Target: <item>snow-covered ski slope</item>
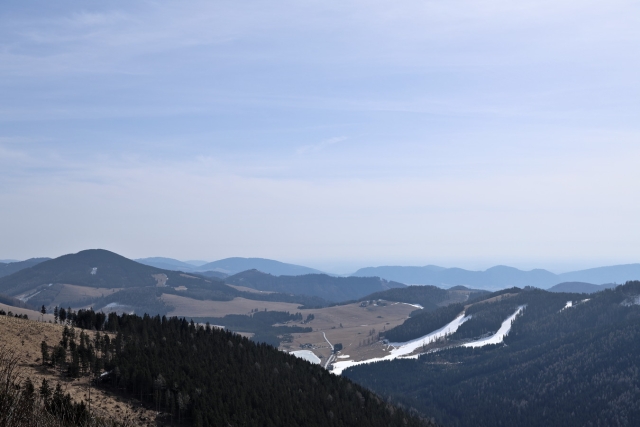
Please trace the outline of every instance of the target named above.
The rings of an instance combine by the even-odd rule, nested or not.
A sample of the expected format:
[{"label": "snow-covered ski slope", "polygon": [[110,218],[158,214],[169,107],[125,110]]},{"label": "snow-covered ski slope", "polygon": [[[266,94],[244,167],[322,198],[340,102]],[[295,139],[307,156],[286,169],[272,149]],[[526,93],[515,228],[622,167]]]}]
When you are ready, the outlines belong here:
[{"label": "snow-covered ski slope", "polygon": [[522,311],[527,305],[523,305],[518,307],[515,313],[514,313],[501,324],[501,326],[497,332],[491,336],[475,341],[463,344],[464,347],[481,347],[487,345],[498,344],[504,341],[504,337],[508,334],[511,328],[512,324],[515,319]]},{"label": "snow-covered ski slope", "polygon": [[[348,360],[335,362],[333,365],[333,373],[340,375],[344,369],[353,366],[387,360],[393,360],[399,358],[417,358],[420,354],[410,355],[424,345],[436,340],[447,335],[453,334],[462,324],[471,318],[471,316],[465,316],[463,312],[451,322],[443,327],[424,336],[404,343],[390,343],[389,345],[393,347],[389,354],[383,357],[375,358],[359,361],[354,361]],[[523,305],[518,307],[516,311],[504,321],[498,331],[491,336],[463,344],[464,347],[481,347],[487,345],[498,344],[504,342],[504,337],[508,334],[515,319],[524,309],[527,305]]]},{"label": "snow-covered ski slope", "polygon": [[462,324],[470,318],[470,316],[465,317],[463,312],[451,322],[443,327],[424,336],[404,343],[389,343],[393,348],[388,355],[378,358],[374,358],[361,361],[356,361],[348,360],[335,362],[333,365],[333,373],[340,375],[344,369],[353,366],[387,360],[406,357],[425,344],[455,332],[459,327]]}]

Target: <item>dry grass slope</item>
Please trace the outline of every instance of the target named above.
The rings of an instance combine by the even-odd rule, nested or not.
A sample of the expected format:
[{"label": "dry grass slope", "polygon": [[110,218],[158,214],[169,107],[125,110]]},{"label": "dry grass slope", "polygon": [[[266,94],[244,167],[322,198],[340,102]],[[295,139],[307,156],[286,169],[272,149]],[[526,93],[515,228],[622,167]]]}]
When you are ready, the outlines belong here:
[{"label": "dry grass slope", "polygon": [[[29,377],[37,388],[45,377],[52,385],[60,382],[65,393],[69,393],[75,402],[83,401],[87,404],[91,404],[91,413],[99,417],[123,423],[129,426],[154,426],[156,415],[153,411],[146,410],[128,399],[122,399],[117,394],[91,387],[91,403],[89,400],[89,381],[86,377],[73,380],[62,377],[52,369],[42,366],[40,356],[40,344],[43,340],[50,346],[58,344],[62,337],[63,326],[34,320],[27,320],[6,316],[0,316],[0,341],[6,348],[10,349],[15,359],[15,371],[18,380],[22,381]],[[26,314],[31,318],[36,318],[39,313],[29,310],[18,309],[13,307],[1,306],[6,311],[11,310],[15,313]],[[47,426],[56,424],[32,424]]]}]

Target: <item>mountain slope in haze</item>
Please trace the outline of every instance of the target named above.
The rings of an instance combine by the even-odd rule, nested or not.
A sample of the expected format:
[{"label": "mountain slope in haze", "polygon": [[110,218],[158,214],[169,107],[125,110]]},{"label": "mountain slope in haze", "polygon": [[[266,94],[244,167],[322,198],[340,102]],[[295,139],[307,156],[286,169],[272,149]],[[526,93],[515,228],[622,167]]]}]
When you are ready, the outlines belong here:
[{"label": "mountain slope in haze", "polygon": [[355,300],[375,292],[381,291],[393,288],[403,288],[404,284],[384,280],[377,277],[335,277],[324,274],[309,274],[297,276],[278,276],[267,274],[257,270],[249,270],[226,278],[225,283],[252,288],[257,290],[282,293],[306,295],[319,297],[332,302],[339,302]]},{"label": "mountain slope in haze", "polygon": [[139,263],[150,266],[166,270],[189,272],[197,271],[197,266],[184,262],[175,259],[162,257],[150,257],[148,258],[143,258],[133,260]]},{"label": "mountain slope in haze", "polygon": [[[437,422],[452,426],[560,426],[625,426],[640,425],[640,282],[629,282],[622,286],[592,294],[586,299],[584,295],[513,289],[500,295],[500,299],[490,297],[464,310],[471,317],[443,341],[434,344],[439,351],[426,352],[416,360],[405,359],[357,366],[345,370],[344,375],[376,391],[434,416]],[[480,343],[501,327],[520,306],[523,310],[509,325],[510,329],[503,342],[494,345],[461,347],[465,344]],[[435,328],[455,314],[442,311]]]},{"label": "mountain slope in haze", "polygon": [[598,284],[611,283],[622,283],[626,281],[640,279],[640,264],[623,265],[597,268],[559,274],[555,274],[546,270],[540,269],[525,271],[505,266],[496,266],[483,271],[473,271],[457,268],[444,268],[432,266],[418,267],[389,266],[379,267],[369,267],[358,270],[353,276],[376,276],[409,284],[418,284],[438,286],[447,288],[456,285],[461,285],[488,290],[496,290],[505,288],[530,286],[546,289],[562,282],[585,282]]},{"label": "mountain slope in haze", "polygon": [[545,270],[522,271],[511,267],[503,266],[497,266],[484,271],[471,271],[459,268],[444,268],[431,266],[419,267],[410,267],[392,266],[390,267],[370,267],[358,270],[353,276],[378,276],[390,280],[395,280],[408,284],[417,284],[430,285],[447,288],[452,286],[461,285],[488,290],[495,290],[508,287],[519,286],[532,286],[547,287],[558,283],[556,275]]},{"label": "mountain slope in haze", "polygon": [[40,263],[51,259],[49,258],[33,258],[23,261],[18,261],[4,264],[0,264],[0,277],[4,277],[15,273],[21,270],[32,267]]},{"label": "mountain slope in haze", "polygon": [[609,266],[594,268],[559,274],[560,282],[584,282],[598,284],[618,283],[619,284],[634,280],[640,280],[640,263],[632,264]]},{"label": "mountain slope in haze", "polygon": [[581,293],[585,293],[589,294],[601,291],[606,289],[614,288],[619,285],[613,284],[595,285],[590,283],[580,282],[564,282],[556,285],[548,289],[549,292]]},{"label": "mountain slope in haze", "polygon": [[[171,311],[172,307],[168,306],[161,297],[165,294],[171,294],[195,300],[229,301],[237,297],[253,300],[294,303],[312,307],[325,306],[330,302],[314,296],[273,293],[266,294],[237,290],[215,277],[203,277],[193,274],[164,270],[141,264],[109,251],[97,249],[83,251],[40,263],[36,265],[0,279],[0,294],[21,298],[38,307],[44,305],[51,308],[52,301],[65,307],[93,306],[97,311],[99,309],[164,315]],[[99,291],[91,290],[99,287]]]},{"label": "mountain slope in haze", "polygon": [[216,271],[232,275],[245,271],[255,269],[265,273],[277,276],[285,275],[290,276],[295,276],[309,274],[325,274],[315,269],[303,266],[285,263],[273,260],[258,258],[249,258],[233,257],[216,261],[199,266],[196,271]]},{"label": "mountain slope in haze", "polygon": [[153,276],[164,274],[170,279],[181,281],[179,274],[144,265],[133,261],[109,251],[98,249],[82,251],[76,254],[65,255],[36,265],[0,279],[0,293],[11,295],[17,295],[42,285],[53,283],[69,284],[97,288],[118,288],[156,286],[160,282]]}]

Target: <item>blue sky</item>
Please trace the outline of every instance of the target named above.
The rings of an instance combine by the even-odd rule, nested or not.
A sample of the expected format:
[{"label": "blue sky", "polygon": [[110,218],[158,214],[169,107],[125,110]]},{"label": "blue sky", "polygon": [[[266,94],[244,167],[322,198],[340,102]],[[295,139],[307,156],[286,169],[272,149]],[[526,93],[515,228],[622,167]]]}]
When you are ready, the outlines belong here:
[{"label": "blue sky", "polygon": [[55,256],[92,247],[107,248],[131,257],[158,256],[211,260],[232,256],[258,256],[305,264],[335,272],[347,272],[361,266],[390,264],[459,266],[480,269],[496,264],[564,270],[599,265],[640,261],[640,79],[640,4],[632,1],[424,1],[208,1],[176,2],[152,1],[3,1],[0,16],[0,258]]}]

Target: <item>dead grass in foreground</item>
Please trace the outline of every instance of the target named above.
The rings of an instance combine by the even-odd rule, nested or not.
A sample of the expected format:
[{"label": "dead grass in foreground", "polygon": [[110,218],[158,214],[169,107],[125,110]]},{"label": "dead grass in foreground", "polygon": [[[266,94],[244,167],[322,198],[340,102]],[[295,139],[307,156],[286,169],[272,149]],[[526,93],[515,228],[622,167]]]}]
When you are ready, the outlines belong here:
[{"label": "dead grass in foreground", "polygon": [[[23,379],[30,378],[38,389],[44,377],[53,385],[59,382],[62,386],[65,393],[69,393],[75,402],[84,401],[89,404],[89,381],[88,377],[72,379],[62,377],[52,369],[41,365],[40,343],[44,340],[50,346],[57,345],[62,337],[63,326],[35,320],[27,320],[6,316],[0,316],[0,341],[9,348],[13,349],[18,357],[18,368]],[[147,410],[133,400],[123,398],[107,390],[97,389],[91,386],[91,413],[104,418],[120,421],[129,420],[129,425],[140,426],[155,426],[156,415],[154,411]],[[26,314],[31,318],[36,319],[37,312],[8,306],[0,305],[4,311],[10,310],[15,313]],[[94,334],[90,331],[84,331],[90,335]]]}]

